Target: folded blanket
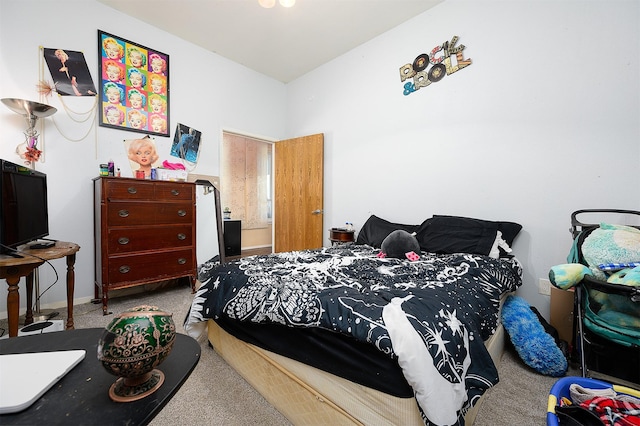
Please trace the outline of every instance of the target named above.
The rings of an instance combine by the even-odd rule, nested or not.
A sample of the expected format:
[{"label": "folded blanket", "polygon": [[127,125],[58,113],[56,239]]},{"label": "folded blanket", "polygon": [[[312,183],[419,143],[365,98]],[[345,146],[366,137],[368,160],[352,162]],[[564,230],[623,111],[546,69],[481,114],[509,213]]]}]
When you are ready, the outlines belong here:
[{"label": "folded blanket", "polygon": [[601,223],[599,228],[592,231],[585,239],[581,248],[585,260],[592,271],[594,276],[605,281],[606,275],[599,269],[598,265],[609,263],[623,263],[640,261],[640,229],[628,226]]}]

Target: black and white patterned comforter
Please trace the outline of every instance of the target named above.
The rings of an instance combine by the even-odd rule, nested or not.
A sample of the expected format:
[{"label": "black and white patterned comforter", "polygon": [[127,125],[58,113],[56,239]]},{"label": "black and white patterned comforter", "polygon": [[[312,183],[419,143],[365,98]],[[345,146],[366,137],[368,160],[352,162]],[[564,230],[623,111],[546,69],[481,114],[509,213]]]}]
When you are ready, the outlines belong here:
[{"label": "black and white patterned comforter", "polygon": [[465,254],[437,255],[422,252],[419,261],[375,257],[380,250],[364,245],[344,246],[244,258],[224,265],[206,264],[200,270],[200,280],[204,283],[196,294],[185,324],[186,330],[193,330],[206,319],[224,317],[241,321],[272,322],[294,327],[320,327],[347,334],[360,341],[370,343],[390,357],[396,357],[408,383],[412,386],[426,424],[462,424],[464,415],[484,392],[498,381],[497,371],[483,342],[497,329],[500,296],[521,286],[522,267],[516,259],[494,259],[486,256]]}]

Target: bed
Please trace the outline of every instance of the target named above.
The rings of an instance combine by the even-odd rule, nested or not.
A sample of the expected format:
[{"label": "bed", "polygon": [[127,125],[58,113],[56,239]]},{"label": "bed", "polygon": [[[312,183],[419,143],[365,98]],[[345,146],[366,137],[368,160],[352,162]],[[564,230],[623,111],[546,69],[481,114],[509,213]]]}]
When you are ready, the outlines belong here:
[{"label": "bed", "polygon": [[[499,322],[499,311],[502,299],[521,285],[522,268],[516,257],[507,253],[522,226],[512,222],[497,222],[450,216],[434,216],[417,225],[395,224],[372,215],[363,226],[355,243],[309,250],[248,257],[225,263],[210,261],[201,266],[199,279],[202,284],[196,293],[184,326],[191,335],[198,335],[206,325],[208,338],[216,351],[273,405],[294,424],[472,424],[479,398],[498,381],[496,364],[502,353],[504,334]],[[398,228],[415,234],[420,246],[417,260],[379,257],[380,249],[387,235]]]}]

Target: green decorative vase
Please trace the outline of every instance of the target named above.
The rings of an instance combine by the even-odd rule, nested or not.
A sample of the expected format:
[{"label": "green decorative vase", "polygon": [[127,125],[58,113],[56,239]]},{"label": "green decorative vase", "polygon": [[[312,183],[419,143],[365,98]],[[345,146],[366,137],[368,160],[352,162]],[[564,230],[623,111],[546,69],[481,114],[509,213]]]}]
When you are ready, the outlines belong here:
[{"label": "green decorative vase", "polygon": [[131,402],[145,397],[156,391],[164,381],[164,374],[156,368],[171,352],[175,339],[175,325],[171,314],[161,311],[158,307],[144,305],[133,308],[122,313],[112,320],[105,329],[98,343],[97,354],[98,359],[109,373],[119,377],[109,390],[109,395],[112,400],[118,402]]}]

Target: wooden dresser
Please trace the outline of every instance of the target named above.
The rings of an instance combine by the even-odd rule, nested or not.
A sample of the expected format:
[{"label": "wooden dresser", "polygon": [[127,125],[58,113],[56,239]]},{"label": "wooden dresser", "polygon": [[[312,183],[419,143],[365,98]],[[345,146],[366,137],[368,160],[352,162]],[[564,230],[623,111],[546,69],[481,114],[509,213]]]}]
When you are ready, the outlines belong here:
[{"label": "wooden dresser", "polygon": [[95,279],[95,298],[102,301],[103,313],[108,314],[108,294],[110,290],[136,286],[148,283],[183,277],[189,277],[194,292],[197,273],[196,254],[196,231],[195,184],[186,182],[175,182],[112,177],[94,178]]}]

